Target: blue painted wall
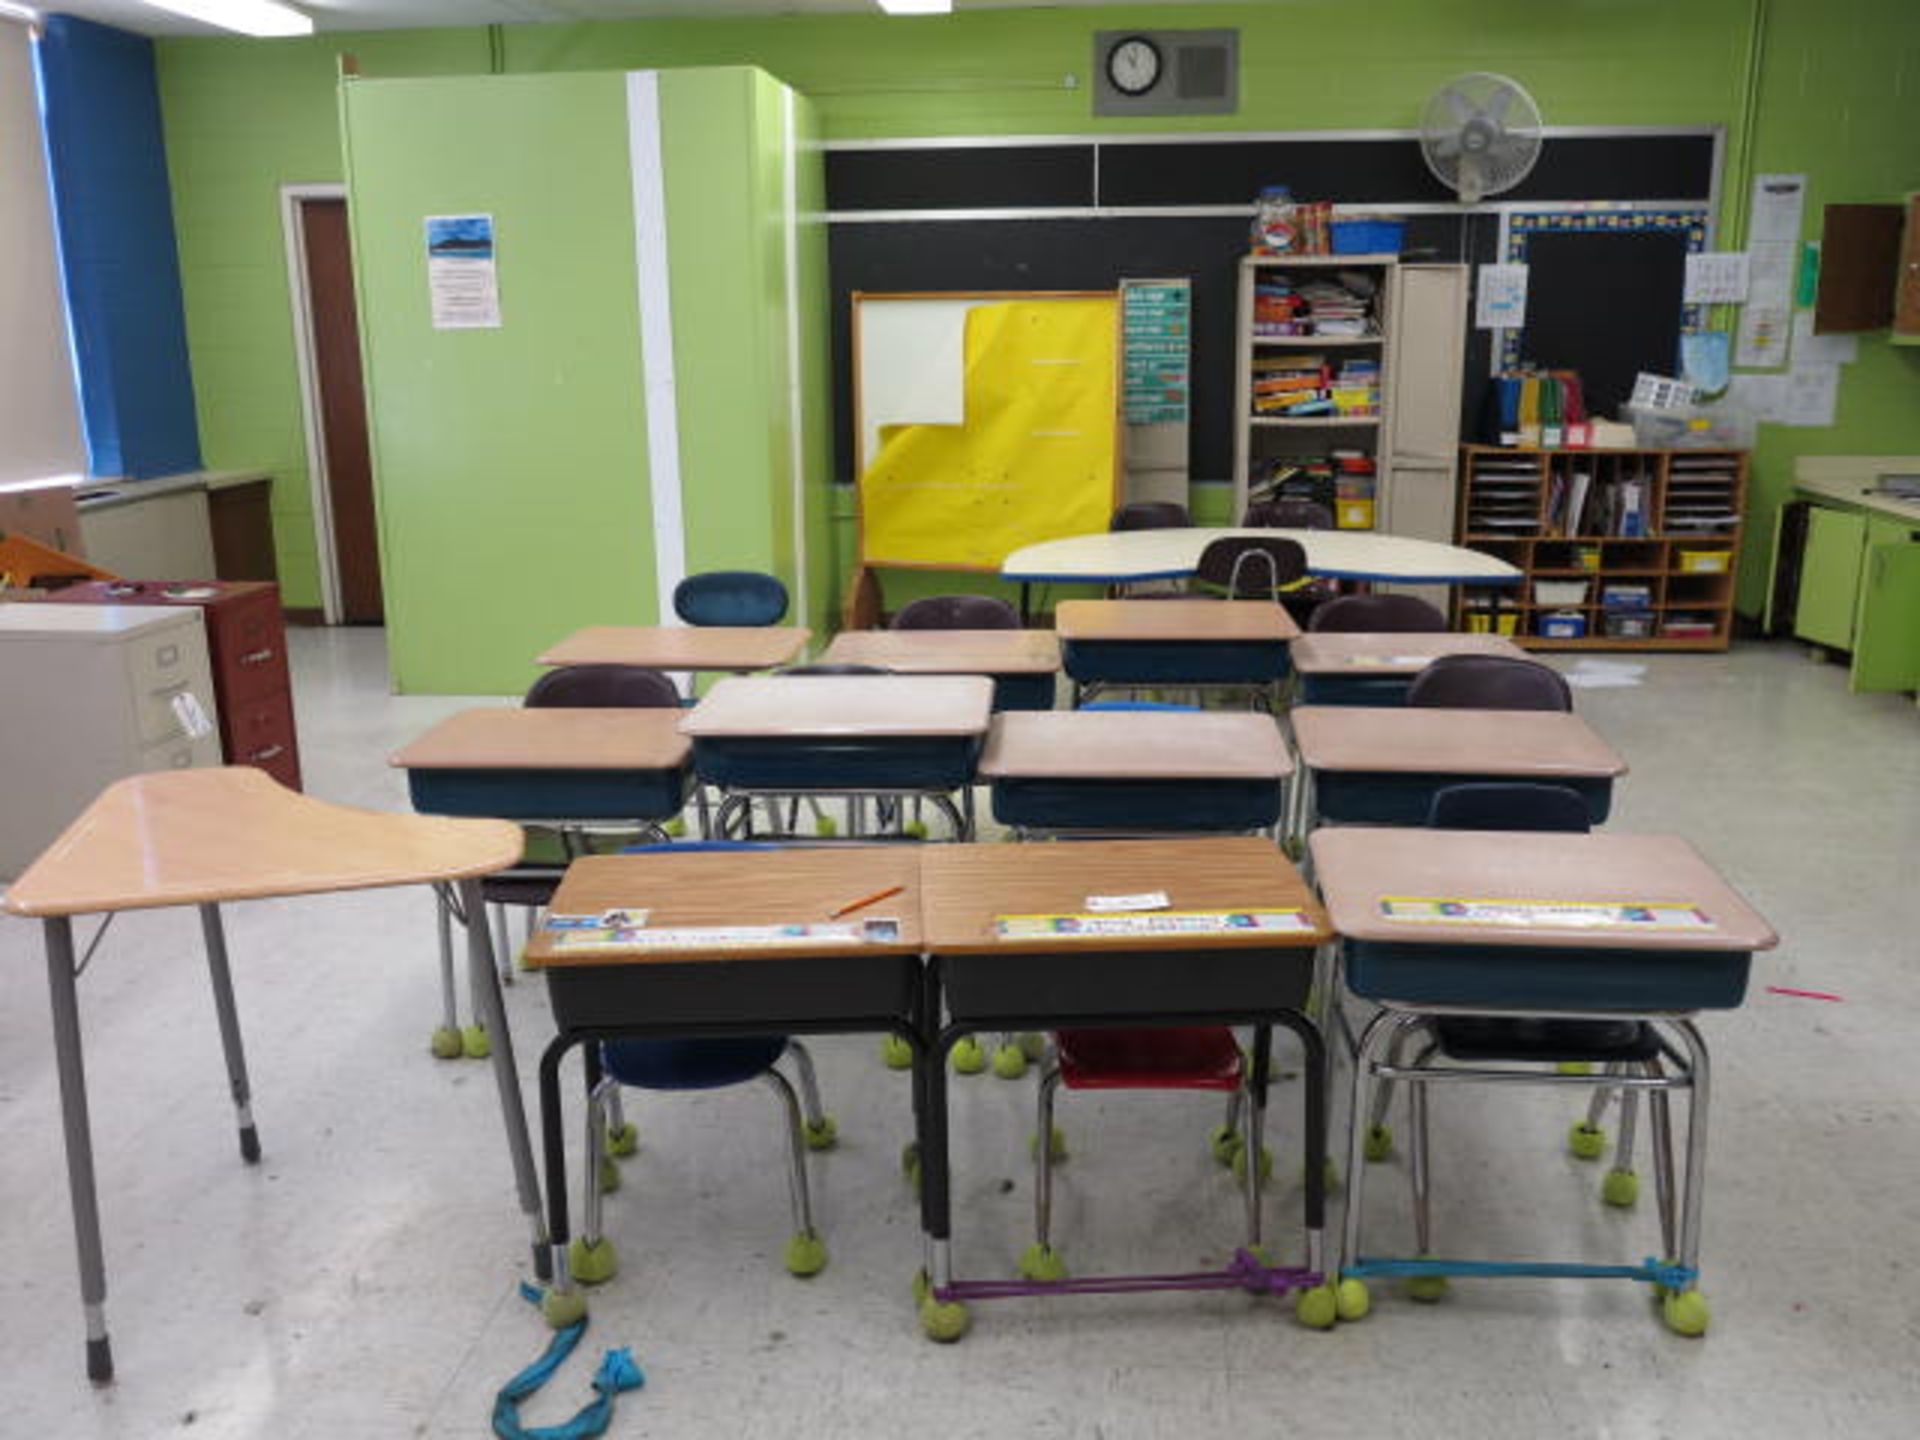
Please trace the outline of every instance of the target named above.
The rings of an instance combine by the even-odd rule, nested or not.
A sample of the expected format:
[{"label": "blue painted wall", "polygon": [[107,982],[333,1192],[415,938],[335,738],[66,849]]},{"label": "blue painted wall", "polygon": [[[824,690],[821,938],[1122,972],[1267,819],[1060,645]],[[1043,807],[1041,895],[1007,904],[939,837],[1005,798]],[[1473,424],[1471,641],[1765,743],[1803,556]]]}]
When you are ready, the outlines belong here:
[{"label": "blue painted wall", "polygon": [[145,38],[62,14],[48,18],[37,52],[55,207],[92,475],[146,478],[199,468],[201,459],[185,330],[175,233],[151,41]]}]

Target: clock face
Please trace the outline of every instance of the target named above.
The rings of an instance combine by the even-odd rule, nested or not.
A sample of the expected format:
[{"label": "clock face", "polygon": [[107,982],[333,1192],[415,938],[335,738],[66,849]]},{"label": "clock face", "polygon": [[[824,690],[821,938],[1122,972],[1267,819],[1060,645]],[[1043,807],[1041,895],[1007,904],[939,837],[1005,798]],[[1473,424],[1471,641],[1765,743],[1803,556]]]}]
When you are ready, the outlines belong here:
[{"label": "clock face", "polygon": [[1136,36],[1119,41],[1108,52],[1106,66],[1109,82],[1122,94],[1133,96],[1143,95],[1154,87],[1161,75],[1162,59],[1158,47],[1146,37]]}]

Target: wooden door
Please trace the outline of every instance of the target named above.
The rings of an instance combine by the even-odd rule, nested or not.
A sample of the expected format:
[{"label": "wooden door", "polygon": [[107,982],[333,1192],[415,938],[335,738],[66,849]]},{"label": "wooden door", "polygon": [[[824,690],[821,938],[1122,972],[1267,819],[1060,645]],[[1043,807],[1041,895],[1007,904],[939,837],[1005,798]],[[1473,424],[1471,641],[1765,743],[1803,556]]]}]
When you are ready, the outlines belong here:
[{"label": "wooden door", "polygon": [[1900,268],[1896,284],[1893,332],[1896,342],[1920,342],[1920,195],[1909,196],[1906,207]]},{"label": "wooden door", "polygon": [[301,203],[301,221],[306,263],[315,372],[337,576],[340,622],[350,624],[380,624],[384,616],[363,377],[345,200],[321,199]]}]

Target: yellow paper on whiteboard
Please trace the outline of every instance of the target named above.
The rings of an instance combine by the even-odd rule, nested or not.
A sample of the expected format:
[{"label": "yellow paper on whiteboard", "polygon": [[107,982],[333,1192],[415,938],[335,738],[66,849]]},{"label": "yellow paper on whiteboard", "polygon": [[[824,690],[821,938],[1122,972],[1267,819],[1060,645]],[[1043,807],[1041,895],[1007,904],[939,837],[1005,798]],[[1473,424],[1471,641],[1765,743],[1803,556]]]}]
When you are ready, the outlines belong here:
[{"label": "yellow paper on whiteboard", "polygon": [[977,308],[968,313],[965,336],[965,422],[961,425],[912,425],[883,428],[880,452],[861,479],[865,563],[996,570],[1007,554],[1033,542],[1105,530],[1114,498],[1117,395],[1116,300],[1014,301]]}]

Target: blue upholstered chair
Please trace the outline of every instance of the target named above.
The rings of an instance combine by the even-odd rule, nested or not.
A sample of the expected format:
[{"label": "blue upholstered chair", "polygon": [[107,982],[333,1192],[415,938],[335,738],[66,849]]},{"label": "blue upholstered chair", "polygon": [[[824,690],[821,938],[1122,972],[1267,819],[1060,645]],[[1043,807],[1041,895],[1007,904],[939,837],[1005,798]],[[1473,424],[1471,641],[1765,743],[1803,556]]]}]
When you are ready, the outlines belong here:
[{"label": "blue upholstered chair", "polygon": [[753,571],[714,571],[688,576],[676,585],[672,601],[676,615],[686,624],[696,626],[770,626],[782,622],[790,606],[786,585],[775,576]]},{"label": "blue upholstered chair", "polygon": [[[719,1038],[613,1039],[598,1043],[599,1078],[588,1096],[584,1231],[570,1246],[570,1270],[575,1279],[590,1284],[611,1277],[617,1264],[614,1248],[603,1232],[603,1192],[618,1188],[621,1174],[612,1157],[632,1154],[637,1147],[636,1128],[625,1119],[619,1098],[622,1087],[659,1091],[712,1090],[760,1080],[774,1092],[780,1104],[788,1147],[789,1183],[794,1231],[786,1246],[785,1263],[791,1273],[802,1278],[819,1272],[828,1261],[827,1249],[814,1226],[805,1152],[831,1148],[838,1138],[835,1121],[823,1112],[811,1056],[800,1040],[779,1034]],[[627,854],[681,855],[704,852],[770,850],[778,847],[740,842],[702,841],[629,847]],[[777,1066],[790,1057],[796,1076],[791,1082]]]}]

